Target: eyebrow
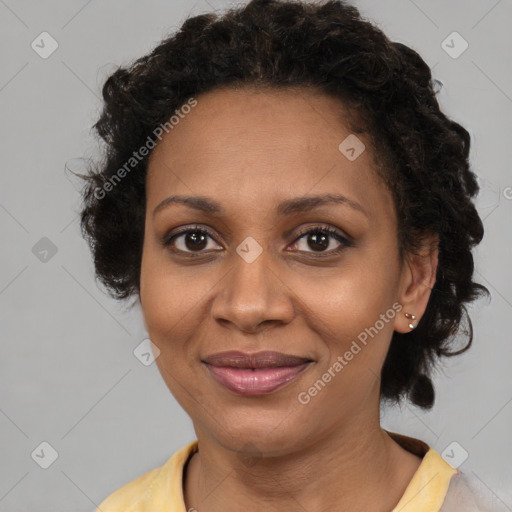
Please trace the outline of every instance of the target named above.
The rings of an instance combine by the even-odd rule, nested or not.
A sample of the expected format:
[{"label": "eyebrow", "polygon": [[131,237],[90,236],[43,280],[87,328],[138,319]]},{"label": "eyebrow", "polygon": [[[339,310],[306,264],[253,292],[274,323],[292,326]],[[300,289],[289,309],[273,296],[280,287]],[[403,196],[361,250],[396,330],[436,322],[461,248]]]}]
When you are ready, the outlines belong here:
[{"label": "eyebrow", "polygon": [[[317,207],[330,204],[344,204],[363,214],[368,218],[368,214],[362,206],[355,201],[340,194],[324,194],[326,195],[307,196],[286,200],[279,204],[276,211],[279,217],[285,216],[297,213],[306,212],[312,210]],[[216,200],[201,196],[183,196],[173,195],[160,202],[153,211],[153,216],[162,210],[173,204],[183,204],[189,207],[208,214],[216,216],[221,216],[225,213],[222,207]]]}]

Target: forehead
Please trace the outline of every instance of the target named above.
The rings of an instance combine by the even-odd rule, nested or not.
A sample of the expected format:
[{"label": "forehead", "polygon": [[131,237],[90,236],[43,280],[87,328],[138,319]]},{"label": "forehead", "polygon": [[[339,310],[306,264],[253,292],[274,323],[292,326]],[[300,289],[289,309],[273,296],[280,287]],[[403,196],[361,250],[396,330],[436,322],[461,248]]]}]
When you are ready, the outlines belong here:
[{"label": "forehead", "polygon": [[172,194],[214,196],[221,202],[237,202],[254,207],[267,208],[269,203],[300,195],[338,192],[361,202],[385,207],[389,200],[381,181],[376,176],[373,155],[365,135],[352,133],[348,119],[349,112],[338,99],[307,89],[261,90],[245,88],[216,90],[196,97],[197,105],[165,135],[154,150],[148,165],[147,188],[148,208]]},{"label": "forehead", "polygon": [[[236,156],[248,158],[253,154],[261,158],[262,150],[280,152],[284,149],[300,151],[303,155],[308,153],[314,158],[318,158],[320,152],[332,153],[332,148],[337,149],[340,136],[351,134],[348,124],[348,111],[340,101],[311,89],[303,88],[289,88],[273,90],[245,87],[241,89],[223,88],[200,95],[197,99],[197,105],[186,115],[182,115],[180,119],[174,118],[178,123],[163,138],[154,152],[154,156],[163,151],[169,161],[178,161],[186,158],[199,158],[203,155],[211,156],[212,154]],[[202,151],[187,155],[185,151],[197,148]],[[292,157],[292,152],[288,151],[284,156]],[[240,148],[244,149],[244,154],[237,154]]]}]

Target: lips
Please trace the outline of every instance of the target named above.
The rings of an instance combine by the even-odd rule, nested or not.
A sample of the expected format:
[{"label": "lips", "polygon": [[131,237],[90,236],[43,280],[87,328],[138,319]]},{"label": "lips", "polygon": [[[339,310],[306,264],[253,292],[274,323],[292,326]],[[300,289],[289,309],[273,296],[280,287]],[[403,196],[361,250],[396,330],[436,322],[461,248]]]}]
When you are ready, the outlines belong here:
[{"label": "lips", "polygon": [[251,354],[235,351],[230,351],[210,355],[202,360],[214,379],[228,389],[240,395],[258,395],[272,393],[298,377],[312,363],[311,359],[296,356],[272,351],[267,351]]}]

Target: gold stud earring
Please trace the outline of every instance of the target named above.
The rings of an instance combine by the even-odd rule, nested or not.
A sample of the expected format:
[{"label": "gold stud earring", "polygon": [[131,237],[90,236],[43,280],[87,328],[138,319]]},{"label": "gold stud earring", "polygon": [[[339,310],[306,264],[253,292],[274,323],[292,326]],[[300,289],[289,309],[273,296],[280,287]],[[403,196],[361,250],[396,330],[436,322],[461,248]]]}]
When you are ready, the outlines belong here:
[{"label": "gold stud earring", "polygon": [[[415,320],[415,315],[405,312],[404,313],[405,317],[411,320]],[[408,326],[411,330],[415,327],[411,321]]]}]

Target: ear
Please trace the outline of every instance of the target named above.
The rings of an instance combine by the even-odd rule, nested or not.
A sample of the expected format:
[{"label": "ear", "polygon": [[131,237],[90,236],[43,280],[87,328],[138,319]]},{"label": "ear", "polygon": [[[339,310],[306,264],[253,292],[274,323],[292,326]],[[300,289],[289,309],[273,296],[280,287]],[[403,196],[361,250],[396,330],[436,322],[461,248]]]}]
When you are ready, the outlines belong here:
[{"label": "ear", "polygon": [[[405,333],[412,331],[410,324],[416,327],[426,309],[430,295],[436,279],[436,274],[438,263],[438,252],[439,238],[437,234],[426,236],[423,240],[421,248],[415,253],[407,253],[405,259],[400,278],[399,293],[399,301],[402,306],[402,310],[395,318],[394,330],[398,332]],[[414,319],[405,317],[405,313],[413,315]]]}]

